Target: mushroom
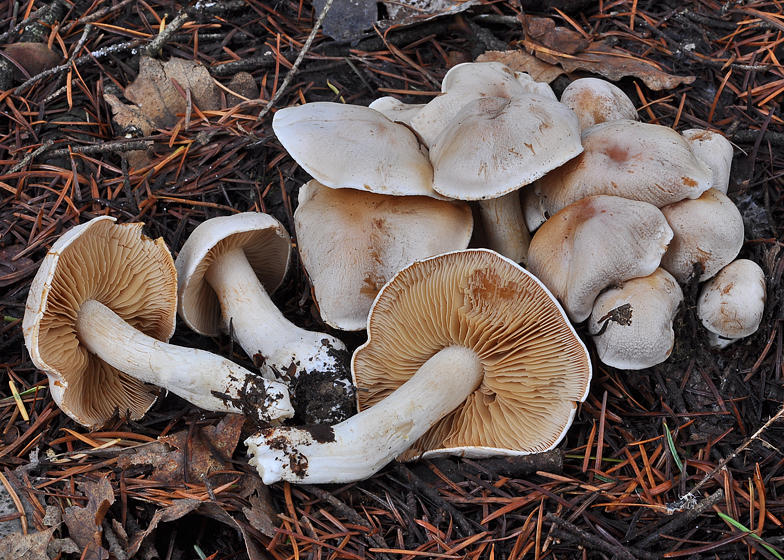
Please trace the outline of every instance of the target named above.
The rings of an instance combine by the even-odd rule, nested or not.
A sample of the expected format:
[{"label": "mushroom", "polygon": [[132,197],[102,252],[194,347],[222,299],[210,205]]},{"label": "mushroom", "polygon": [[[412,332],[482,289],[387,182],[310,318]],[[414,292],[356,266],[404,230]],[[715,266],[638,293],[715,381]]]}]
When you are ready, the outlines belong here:
[{"label": "mushroom", "polygon": [[263,431],[245,440],[253,457],[248,461],[257,468],[266,484],[279,480],[314,483],[345,482],[367,478],[408,448],[405,458],[453,454],[475,457],[530,454],[551,449],[562,440],[576,411],[576,405],[587,397],[591,369],[587,350],[547,289],[534,277],[513,262],[489,250],[479,249],[449,253],[413,263],[401,271],[379,292],[368,320],[368,342],[356,351],[351,365],[357,385],[368,390],[359,392],[361,413],[344,422],[327,428],[284,428]]},{"label": "mushroom", "polygon": [[370,103],[369,108],[379,111],[392,121],[402,123],[410,126],[411,117],[412,119],[426,104],[405,104],[396,98],[389,96],[384,96]]},{"label": "mushroom", "polygon": [[23,324],[25,341],[34,364],[48,375],[53,398],[60,408],[80,424],[90,427],[102,426],[116,411],[140,419],[156,399],[144,383],[151,383],[168,389],[203,409],[244,413],[258,422],[291,417],[293,413],[285,386],[262,378],[220,356],[204,351],[166,344],[174,332],[176,312],[176,271],[170,254],[161,239],[154,241],[141,235],[142,223],[115,225],[114,218],[100,217],[68,230],[53,246],[44,259],[30,289]]},{"label": "mushroom", "polygon": [[489,247],[517,262],[525,262],[530,236],[523,221],[518,190],[581,153],[579,123],[573,111],[554,100],[534,94],[522,94],[510,99],[495,97],[482,98],[467,104],[440,134],[431,149],[430,156],[434,170],[433,188],[444,196],[464,200],[478,200]]},{"label": "mushroom", "polygon": [[651,204],[605,195],[596,195],[579,200],[554,215],[542,225],[533,237],[529,252],[528,269],[541,280],[562,303],[570,318],[577,323],[584,321],[590,314],[596,297],[606,287],[638,277],[648,276],[656,270],[673,234],[661,211]]},{"label": "mushroom", "polygon": [[413,131],[403,124],[392,121],[380,112],[367,107],[325,102],[318,102],[282,109],[276,112],[272,125],[278,139],[294,160],[317,181],[332,188],[348,188],[395,195],[422,195],[440,198],[432,189],[433,171],[426,151]]},{"label": "mushroom", "polygon": [[627,95],[618,87],[608,81],[596,78],[580,78],[570,83],[564,90],[561,96],[561,102],[571,108],[578,116],[582,130],[603,122],[622,119],[635,121],[639,119],[634,105]]},{"label": "mushroom", "polygon": [[571,203],[591,195],[604,194],[642,201],[661,207],[688,198],[697,198],[712,185],[712,171],[694,155],[688,142],[676,132],[666,127],[627,120],[616,120],[595,125],[582,132],[582,143],[584,150],[581,154],[545,176],[536,183],[536,194],[542,198],[542,207],[550,216]]},{"label": "mushroom", "polygon": [[698,263],[703,267],[698,281],[704,281],[712,277],[722,268],[736,258],[744,242],[744,229],[743,220],[739,210],[727,196],[714,189],[710,189],[694,200],[688,199],[662,207],[661,210],[675,234],[661,262],[661,266],[673,275],[680,282],[685,283],[693,272],[694,264]]},{"label": "mushroom", "polygon": [[378,291],[396,272],[416,260],[451,251],[465,249],[470,241],[473,225],[471,210],[465,202],[443,201],[421,196],[401,197],[362,192],[351,189],[330,189],[313,180],[299,190],[299,205],[294,215],[299,253],[313,287],[321,316],[328,325],[344,330],[360,330],[366,327],[368,314]]},{"label": "mushroom", "polygon": [[708,335],[710,344],[722,348],[741,338],[749,336],[757,330],[761,322],[766,301],[766,285],[764,272],[755,262],[745,259],[738,259],[727,265],[713,278],[703,285],[697,304],[697,315],[704,327],[709,331]]},{"label": "mushroom", "polygon": [[695,155],[707,165],[713,171],[713,178],[712,187],[724,194],[728,192],[732,160],[734,153],[732,144],[721,133],[703,129],[685,129],[681,134],[689,143]]},{"label": "mushroom", "polygon": [[[306,331],[287,320],[268,295],[282,281],[288,267],[291,246],[288,233],[274,217],[259,213],[242,213],[209,219],[194,229],[175,260],[179,278],[179,315],[191,329],[205,336],[216,336],[221,330],[232,334],[250,357],[261,356],[266,378],[283,377],[294,389],[297,379],[327,379],[328,383],[338,382],[344,384],[343,401],[350,393],[349,368],[349,354],[341,341],[325,333]],[[314,409],[303,410],[298,395],[292,394],[297,413],[312,421],[331,422],[341,420],[346,408],[330,402],[316,402],[306,405]]]},{"label": "mushroom", "polygon": [[665,361],[672,351],[674,340],[673,322],[683,297],[683,293],[675,278],[662,268],[658,268],[651,275],[626,281],[620,286],[610,288],[599,295],[595,301],[588,325],[589,331],[595,343],[599,359],[605,364],[619,369],[634,370],[648,368]]},{"label": "mushroom", "polygon": [[410,123],[428,148],[432,146],[438,136],[466,104],[481,98],[490,97],[510,98],[520,94],[533,93],[558,101],[548,84],[535,82],[528,74],[511,71],[508,65],[498,62],[460,63],[449,70],[442,81],[442,93],[428,103],[411,119]]}]

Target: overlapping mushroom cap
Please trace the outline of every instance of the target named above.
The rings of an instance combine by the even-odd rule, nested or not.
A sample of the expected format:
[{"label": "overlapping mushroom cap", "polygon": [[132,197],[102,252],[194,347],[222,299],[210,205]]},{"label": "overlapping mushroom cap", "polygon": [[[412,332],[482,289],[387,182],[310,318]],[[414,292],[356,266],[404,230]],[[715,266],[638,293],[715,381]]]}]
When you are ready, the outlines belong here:
[{"label": "overlapping mushroom cap", "polygon": [[314,178],[330,188],[351,188],[392,195],[422,195],[440,198],[432,189],[433,172],[426,149],[422,146],[414,133],[404,125],[390,120],[380,112],[368,107],[326,102],[317,102],[279,110],[273,118],[273,128],[278,138],[294,160]]},{"label": "overlapping mushroom cap", "polygon": [[96,426],[103,424],[117,411],[121,414],[129,413],[132,420],[141,418],[157,398],[144,383],[110,366],[79,343],[75,329],[76,315],[81,304],[88,300],[96,300],[110,307],[136,329],[158,340],[166,341],[173,335],[176,316],[176,271],[170,254],[162,239],[153,240],[142,235],[142,223],[115,225],[114,218],[100,217],[71,229],[58,240],[44,259],[31,287],[23,323],[25,341],[35,366],[47,372],[53,399],[60,408],[83,425]]},{"label": "overlapping mushroom cap", "polygon": [[603,194],[647,202],[660,207],[688,198],[696,198],[713,185],[712,171],[695,156],[688,142],[676,132],[667,127],[624,120],[615,120],[593,126],[582,132],[583,152],[556,170],[549,173],[537,182],[536,192],[542,199],[542,209],[551,215],[573,202],[592,195]]},{"label": "overlapping mushroom cap", "polygon": [[368,321],[368,342],[355,352],[352,365],[358,392],[360,409],[371,407],[390,394],[415,374],[426,361],[445,347],[462,346],[475,352],[484,370],[484,377],[480,385],[461,406],[437,423],[404,454],[403,458],[456,453],[474,457],[533,453],[551,449],[561,440],[572,420],[576,407],[586,396],[590,379],[590,362],[585,348],[558,304],[542,283],[513,262],[487,250],[469,250],[447,254],[414,263],[396,275],[379,293]]},{"label": "overlapping mushroom cap", "polygon": [[529,270],[539,278],[563,304],[570,318],[576,322],[581,322],[589,316],[594,300],[603,289],[615,283],[652,274],[657,268],[673,234],[661,211],[651,204],[605,195],[597,195],[582,199],[568,206],[546,221],[533,237],[529,252]]},{"label": "overlapping mushroom cap", "polygon": [[632,102],[622,90],[610,82],[596,78],[580,78],[570,83],[564,90],[561,97],[561,102],[574,110],[580,121],[582,131],[594,125],[609,121],[622,119],[629,120],[638,120],[637,112]]},{"label": "overlapping mushroom cap", "polygon": [[446,252],[464,249],[468,246],[473,227],[471,211],[467,204],[459,201],[442,201],[427,197],[399,197],[356,191],[352,189],[330,189],[313,180],[300,189],[299,204],[294,216],[300,255],[313,285],[321,316],[330,325],[345,330],[360,330],[366,327],[368,314],[379,289],[398,271],[414,261]]}]

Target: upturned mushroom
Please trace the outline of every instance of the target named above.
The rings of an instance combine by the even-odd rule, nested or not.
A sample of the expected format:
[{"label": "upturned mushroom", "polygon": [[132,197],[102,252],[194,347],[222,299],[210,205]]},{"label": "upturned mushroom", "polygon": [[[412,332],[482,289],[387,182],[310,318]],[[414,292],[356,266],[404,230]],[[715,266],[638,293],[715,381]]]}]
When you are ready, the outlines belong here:
[{"label": "upturned mushroom", "polygon": [[552,215],[573,202],[592,195],[611,195],[646,202],[660,207],[688,198],[695,199],[713,185],[712,171],[693,152],[688,142],[674,130],[663,126],[626,120],[616,120],[595,125],[582,132],[583,153],[543,177],[535,184],[535,194],[541,198],[542,213]]},{"label": "upturned mushroom", "polygon": [[[269,296],[283,279],[288,268],[291,246],[288,232],[274,217],[260,213],[243,213],[206,220],[194,230],[178,254],[176,265],[179,276],[179,314],[190,328],[204,336],[215,336],[221,332],[231,333],[250,357],[261,357],[262,371],[267,378],[283,379],[290,385],[297,413],[313,422],[332,422],[342,420],[348,410],[340,404],[352,396],[349,369],[349,355],[343,342],[328,334],[305,330],[288,321]],[[336,402],[313,402],[303,411],[299,397],[293,392],[297,380],[307,378],[313,383],[320,379],[329,384],[343,383],[343,390],[334,396]]]},{"label": "upturned mushroom", "polygon": [[656,270],[673,234],[661,211],[651,204],[605,195],[597,195],[582,199],[561,210],[544,223],[533,237],[529,252],[528,269],[540,279],[561,302],[572,320],[579,323],[588,318],[597,295],[606,287],[638,277],[648,276]]},{"label": "upturned mushroom", "polygon": [[533,94],[522,94],[509,99],[497,97],[481,98],[466,105],[439,135],[430,151],[434,172],[433,188],[439,193],[450,198],[479,201],[483,225],[488,238],[488,247],[517,262],[526,262],[530,236],[524,222],[517,190],[541,177],[581,153],[579,122],[573,111],[556,100]]},{"label": "upturned mushroom", "polygon": [[747,259],[739,259],[727,265],[713,278],[703,285],[697,304],[697,315],[703,325],[708,331],[709,344],[723,348],[735,341],[748,336],[757,331],[761,322],[766,301],[766,284],[764,272],[756,263]]},{"label": "upturned mushroom", "polygon": [[169,390],[198,406],[211,410],[243,413],[259,423],[293,416],[286,386],[265,379],[217,355],[204,351],[166,344],[174,332],[176,312],[176,271],[170,254],[161,239],[154,241],[141,235],[142,224],[114,224],[114,218],[100,217],[70,229],[54,244],[44,260],[31,286],[23,322],[25,341],[34,364],[48,375],[53,399],[63,411],[83,426],[99,427],[116,412],[139,420],[156,399],[145,383],[151,383]]},{"label": "upturned mushroom", "polygon": [[714,189],[709,189],[697,199],[688,199],[662,207],[661,210],[674,233],[673,238],[661,262],[661,266],[673,275],[680,282],[685,283],[693,273],[694,265],[698,263],[703,267],[698,281],[705,281],[712,277],[721,269],[736,258],[744,242],[744,229],[743,220],[739,210],[727,196]]},{"label": "upturned mushroom", "polygon": [[299,190],[299,205],[294,215],[299,253],[314,289],[314,294],[322,319],[329,325],[344,330],[360,330],[366,327],[368,314],[379,289],[398,271],[414,261],[447,252],[464,249],[468,246],[473,228],[473,218],[467,203],[456,201],[444,201],[422,196],[399,197],[363,192],[352,189],[331,189],[312,180]]},{"label": "upturned mushroom", "polygon": [[579,404],[587,395],[591,369],[588,353],[556,301],[537,279],[513,262],[493,252],[479,249],[450,253],[414,263],[401,271],[380,291],[368,321],[369,341],[355,352],[352,367],[357,385],[368,390],[359,392],[361,413],[333,427],[266,429],[246,440],[253,464],[267,484],[280,480],[320,483],[353,481],[367,478],[408,448],[407,457],[455,454],[471,457],[530,454],[551,449],[564,437]]},{"label": "upturned mushroom", "polygon": [[683,298],[683,293],[675,278],[662,268],[658,268],[651,275],[626,281],[620,286],[610,288],[599,295],[595,301],[588,324],[600,360],[607,365],[620,369],[633,370],[648,368],[665,361],[671,353],[674,343],[673,321]]}]

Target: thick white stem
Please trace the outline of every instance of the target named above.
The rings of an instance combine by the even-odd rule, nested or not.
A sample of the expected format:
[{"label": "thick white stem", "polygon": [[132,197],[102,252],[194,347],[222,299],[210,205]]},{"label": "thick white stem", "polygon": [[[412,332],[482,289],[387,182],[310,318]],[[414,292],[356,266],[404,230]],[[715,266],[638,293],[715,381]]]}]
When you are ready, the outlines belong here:
[{"label": "thick white stem", "polygon": [[523,217],[519,192],[514,191],[500,197],[479,201],[480,212],[489,248],[518,263],[527,264],[527,256],[531,238]]},{"label": "thick white stem", "polygon": [[279,428],[267,429],[245,441],[251,455],[250,464],[256,467],[266,485],[280,480],[305,483],[341,483],[365,479],[376,472],[411,445],[437,421],[459,406],[482,382],[483,368],[475,352],[463,347],[453,346],[442,350],[426,362],[414,376],[383,401],[343,422],[333,426],[315,426],[303,428]]},{"label": "thick white stem", "polygon": [[[345,345],[338,339],[326,334],[302,329],[288,321],[266,293],[241,248],[219,255],[204,276],[219,298],[224,323],[223,327],[228,331],[230,321],[233,335],[249,356],[261,355],[265,360],[266,365],[277,371],[280,375],[300,373],[300,371],[334,371],[338,369],[347,373],[348,354]],[[291,372],[292,364],[296,368]]]},{"label": "thick white stem", "polygon": [[272,420],[294,416],[287,389],[280,383],[264,379],[224,358],[206,351],[172,345],[153,338],[135,329],[105,305],[95,300],[87,300],[82,305],[77,316],[76,329],[79,340],[87,349],[112,366],[139,380],[165,388],[202,408],[215,411],[228,411],[248,415],[257,422],[267,423]]}]

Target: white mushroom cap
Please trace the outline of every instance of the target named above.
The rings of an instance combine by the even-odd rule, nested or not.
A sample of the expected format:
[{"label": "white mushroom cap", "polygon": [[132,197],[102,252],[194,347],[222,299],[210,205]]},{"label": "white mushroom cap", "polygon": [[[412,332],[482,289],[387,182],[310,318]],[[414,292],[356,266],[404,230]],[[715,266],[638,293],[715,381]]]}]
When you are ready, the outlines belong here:
[{"label": "white mushroom cap", "polygon": [[549,173],[537,182],[537,192],[543,199],[542,204],[550,216],[569,204],[587,196],[598,194],[612,195],[647,202],[659,207],[688,198],[697,198],[712,185],[712,171],[694,155],[688,142],[671,128],[625,120],[616,120],[595,125],[582,132],[583,153],[559,168]]},{"label": "white mushroom cap", "polygon": [[683,297],[682,291],[675,278],[663,269],[658,267],[652,275],[626,281],[619,287],[613,287],[601,293],[595,301],[588,325],[600,360],[607,365],[620,369],[633,370],[648,368],[665,361],[672,351],[674,340],[673,322]]},{"label": "white mushroom cap", "polygon": [[744,226],[740,212],[732,201],[725,195],[714,189],[710,189],[694,200],[688,199],[662,207],[662,211],[674,233],[673,240],[662,259],[661,266],[676,277],[679,282],[686,282],[692,274],[694,263],[701,263],[703,271],[698,280],[704,281],[712,277],[722,268],[736,258],[744,242]]},{"label": "white mushroom cap", "polygon": [[557,100],[550,87],[546,84],[536,82],[527,74],[512,71],[506,64],[496,62],[458,64],[449,70],[442,81],[442,94],[432,100],[411,120],[411,124],[429,148],[438,136],[463,107],[471,102],[484,97],[497,97],[510,98],[519,94],[532,93],[544,96],[553,100]]},{"label": "white mushroom cap", "polygon": [[529,250],[528,269],[541,280],[563,304],[566,311],[574,322],[582,322],[589,316],[595,299],[604,288],[633,278],[647,276],[655,272],[673,234],[660,210],[651,204],[603,195],[598,195],[582,199],[568,206],[547,220],[534,235]]},{"label": "white mushroom cap", "polygon": [[726,195],[728,191],[732,161],[734,153],[732,145],[724,136],[717,132],[703,129],[690,129],[682,131],[682,135],[689,143],[695,155],[707,165],[713,171],[713,180],[712,187]]},{"label": "white mushroom cap", "polygon": [[745,259],[739,259],[727,265],[713,278],[703,285],[697,304],[697,316],[708,331],[710,344],[722,348],[741,338],[746,337],[756,332],[761,322],[766,301],[766,285],[764,272],[755,262]]},{"label": "white mushroom cap", "polygon": [[513,262],[488,250],[466,250],[415,262],[398,273],[379,293],[368,321],[369,341],[355,352],[352,367],[357,384],[368,389],[359,393],[361,413],[318,434],[308,429],[280,428],[265,430],[245,441],[264,482],[345,482],[367,478],[408,447],[402,459],[451,453],[473,457],[528,454],[551,449],[562,440],[574,416],[577,404],[587,397],[591,369],[587,351],[554,298],[538,280]]},{"label": "white mushroom cap", "polygon": [[596,78],[580,78],[569,84],[564,90],[561,97],[561,102],[574,110],[580,121],[582,130],[603,122],[622,119],[627,120],[639,120],[634,104],[622,90],[610,82]]},{"label": "white mushroom cap", "polygon": [[426,104],[406,104],[396,98],[389,96],[384,96],[370,103],[369,108],[379,111],[392,121],[403,123],[410,125],[411,120]]},{"label": "white mushroom cap", "polygon": [[142,224],[115,225],[113,218],[99,217],[69,231],[57,241],[45,258],[31,287],[23,323],[25,340],[34,363],[48,373],[54,401],[70,416],[83,425],[94,427],[102,425],[117,411],[138,420],[155,400],[143,382],[163,387],[208,410],[241,412],[259,423],[294,415],[284,385],[268,381],[221,357],[205,351],[165,344],[174,331],[177,277],[173,260],[162,240],[152,241],[141,234]]},{"label": "white mushroom cap", "polygon": [[434,169],[434,189],[445,196],[465,200],[477,200],[499,197],[534,181],[578,155],[581,151],[579,123],[574,112],[558,102],[535,94],[521,94],[510,99],[498,97],[487,97],[473,101],[464,107],[438,137],[430,152],[430,156]]},{"label": "white mushroom cap", "polygon": [[279,110],[273,119],[273,128],[278,138],[294,160],[316,180],[332,188],[351,188],[385,194],[438,196],[432,189],[432,169],[427,152],[415,135],[406,125],[394,122],[378,111],[367,107],[335,103],[317,102]]},{"label": "white mushroom cap", "polygon": [[294,215],[298,247],[304,266],[313,285],[316,299],[323,321],[342,330],[360,330],[366,327],[368,313],[379,290],[397,272],[412,262],[442,253],[464,249],[468,246],[473,227],[471,211],[467,204],[459,201],[442,201],[427,197],[398,197],[362,192],[351,189],[330,189],[313,180],[300,189],[298,207]]}]

